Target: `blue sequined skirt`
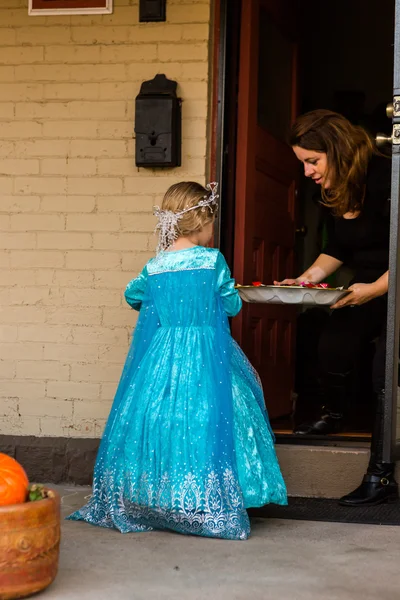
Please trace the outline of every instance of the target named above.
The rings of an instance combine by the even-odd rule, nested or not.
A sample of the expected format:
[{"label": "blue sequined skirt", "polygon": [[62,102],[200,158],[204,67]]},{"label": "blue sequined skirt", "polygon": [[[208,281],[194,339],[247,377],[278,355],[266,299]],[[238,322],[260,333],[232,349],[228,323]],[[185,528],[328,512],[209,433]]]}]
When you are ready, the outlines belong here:
[{"label": "blue sequined skirt", "polygon": [[287,504],[286,490],[275,453],[273,436],[270,428],[258,377],[245,356],[228,333],[205,327],[160,327],[156,331],[146,352],[138,360],[133,349],[128,357],[100,448],[95,468],[93,492],[88,504],[70,516],[71,520],[84,520],[95,525],[117,529],[123,533],[167,529],[182,533],[230,539],[246,539],[251,531],[246,508],[260,506],[270,503]]}]

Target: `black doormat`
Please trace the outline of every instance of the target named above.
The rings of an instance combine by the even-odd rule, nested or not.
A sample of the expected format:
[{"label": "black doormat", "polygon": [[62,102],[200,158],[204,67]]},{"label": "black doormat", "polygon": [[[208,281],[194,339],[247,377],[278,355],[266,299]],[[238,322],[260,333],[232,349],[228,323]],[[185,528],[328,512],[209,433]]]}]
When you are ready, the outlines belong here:
[{"label": "black doormat", "polygon": [[316,499],[294,497],[289,499],[289,506],[268,505],[261,508],[253,508],[248,511],[250,517],[254,517],[284,519],[318,521],[331,522],[353,523],[400,526],[400,500],[393,503],[389,503],[368,507],[348,507],[340,506],[336,500],[328,499]]}]

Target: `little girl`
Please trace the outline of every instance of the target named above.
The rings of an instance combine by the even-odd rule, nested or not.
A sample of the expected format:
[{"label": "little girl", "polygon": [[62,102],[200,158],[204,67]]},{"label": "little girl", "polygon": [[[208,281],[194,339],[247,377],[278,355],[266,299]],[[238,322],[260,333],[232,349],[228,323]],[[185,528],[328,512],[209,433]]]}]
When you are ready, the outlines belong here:
[{"label": "little girl", "polygon": [[259,377],[229,333],[228,318],[240,312],[241,302],[224,258],[218,250],[205,247],[212,237],[214,217],[217,206],[216,183],[205,188],[194,182],[174,184],[165,194],[161,209],[157,208],[159,243],[157,256],[149,261],[139,276],[128,284],[125,294],[128,303],[140,313],[133,339],[96,461],[93,494],[88,504],[69,517],[123,532],[134,532],[167,529],[182,533],[229,539],[247,539],[251,530],[246,508],[263,506],[268,503],[287,504],[286,489],[278,464]]}]

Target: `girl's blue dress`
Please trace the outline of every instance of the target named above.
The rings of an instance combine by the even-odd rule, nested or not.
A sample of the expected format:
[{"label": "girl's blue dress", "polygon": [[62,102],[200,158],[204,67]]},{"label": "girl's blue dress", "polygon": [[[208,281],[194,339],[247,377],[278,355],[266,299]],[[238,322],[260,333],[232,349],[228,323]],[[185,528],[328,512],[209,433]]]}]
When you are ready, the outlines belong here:
[{"label": "girl's blue dress", "polygon": [[276,456],[259,377],[229,333],[228,316],[236,316],[242,305],[224,258],[218,250],[195,246],[184,250],[164,253],[149,261],[139,276],[128,284],[125,295],[128,303],[140,313],[130,349],[100,447],[95,467],[93,493],[89,503],[68,518],[128,532],[167,529],[182,533],[229,539],[246,539],[251,531],[246,509],[271,503],[287,504],[286,490]]}]

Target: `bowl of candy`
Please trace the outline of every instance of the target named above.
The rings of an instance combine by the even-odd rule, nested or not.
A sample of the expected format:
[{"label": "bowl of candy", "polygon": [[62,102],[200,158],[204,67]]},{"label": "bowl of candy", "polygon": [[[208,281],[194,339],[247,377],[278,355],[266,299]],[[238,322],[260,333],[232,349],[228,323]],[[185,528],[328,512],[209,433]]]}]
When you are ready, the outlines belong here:
[{"label": "bowl of candy", "polygon": [[327,283],[314,284],[309,282],[302,282],[297,285],[267,285],[254,281],[252,285],[237,285],[236,287],[242,300],[249,303],[264,303],[275,304],[332,306],[340,299],[348,294],[348,290],[342,287],[334,288],[330,287]]}]

